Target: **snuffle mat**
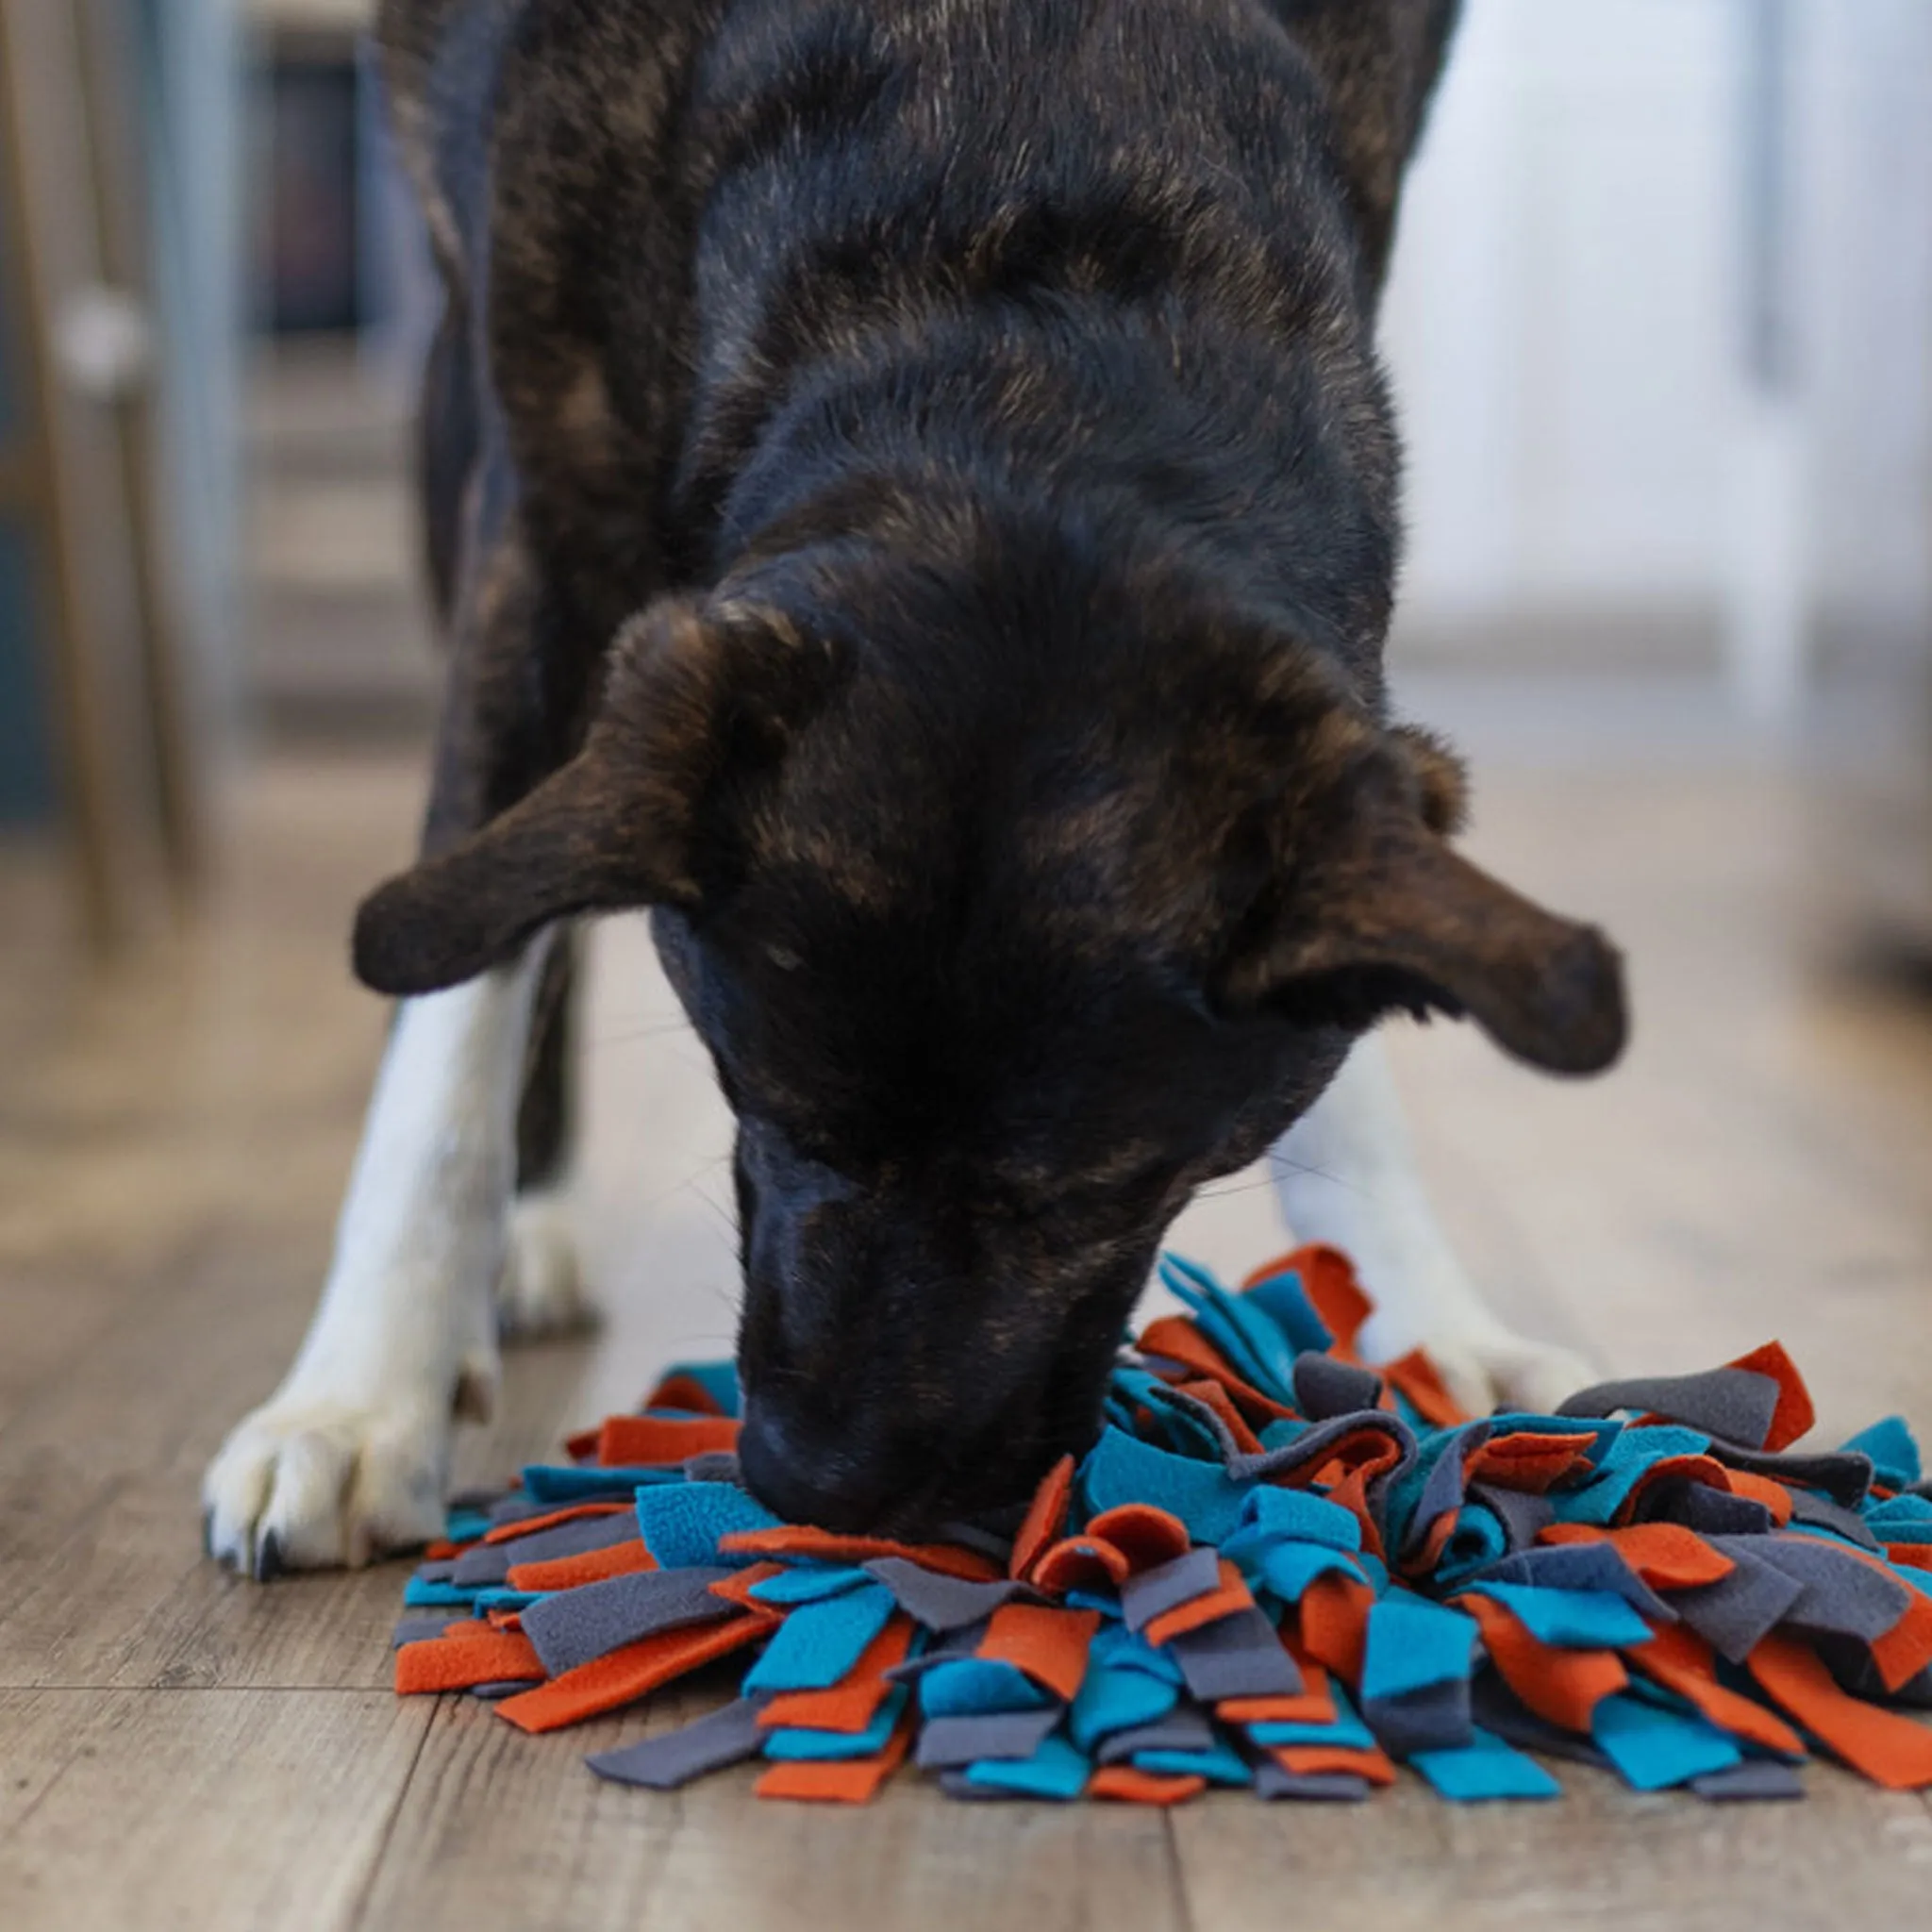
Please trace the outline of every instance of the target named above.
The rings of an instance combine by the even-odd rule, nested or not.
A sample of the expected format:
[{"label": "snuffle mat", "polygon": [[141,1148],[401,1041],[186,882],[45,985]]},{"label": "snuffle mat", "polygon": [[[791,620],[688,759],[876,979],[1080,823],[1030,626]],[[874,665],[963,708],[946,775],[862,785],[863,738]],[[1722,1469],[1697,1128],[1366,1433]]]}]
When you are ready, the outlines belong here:
[{"label": "snuffle mat", "polygon": [[745,1661],[737,1698],[693,1723],[590,1757],[600,1777],[661,1790],[755,1758],[760,1797],[863,1803],[905,1765],[958,1798],[1106,1799],[1171,1806],[1222,1786],[1273,1800],[1358,1801],[1409,1774],[1453,1802],[1557,1797],[1552,1760],[1597,1764],[1641,1791],[1680,1787],[1707,1801],[1800,1797],[1807,1760],[1828,1757],[1889,1789],[1932,1786],[1932,1734],[1900,1707],[1932,1706],[1932,1502],[1910,1431],[1891,1418],[1826,1451],[1794,1447],[1814,1420],[1806,1387],[1777,1343],[1700,1375],[1614,1381],[1577,1392],[1554,1414],[1463,1415],[1423,1354],[1369,1368],[1355,1346],[1371,1307],[1342,1255],[1310,1247],[1258,1272],[1237,1292],[1172,1256],[1160,1272],[1189,1311],[1155,1320],[1119,1357],[1097,1445],[1048,1474],[1022,1519],[952,1525],[942,1541],[907,1544],[780,1522],[737,1481],[737,1383],[728,1363],[674,1368],[639,1414],[613,1417],[498,1495],[462,1497],[408,1585],[395,1641],[396,1689],[406,1694],[469,1691],[523,1732],[547,1732],[626,1708],[717,1658]]}]

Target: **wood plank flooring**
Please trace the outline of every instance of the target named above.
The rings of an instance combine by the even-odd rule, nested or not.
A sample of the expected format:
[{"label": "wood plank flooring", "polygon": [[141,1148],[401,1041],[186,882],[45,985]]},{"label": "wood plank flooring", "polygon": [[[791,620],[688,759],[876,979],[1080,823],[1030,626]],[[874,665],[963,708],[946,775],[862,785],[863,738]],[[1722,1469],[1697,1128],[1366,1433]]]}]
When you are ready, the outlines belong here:
[{"label": "wood plank flooring", "polygon": [[[140,966],[87,974],[63,941],[44,871],[27,855],[0,855],[0,1919],[9,1932],[113,1928],[763,1927],[1776,1927],[1918,1922],[1932,1876],[1932,1807],[1815,1769],[1804,1807],[1723,1809],[1631,1794],[1570,1767],[1563,1805],[1458,1812],[1410,1789],[1354,1812],[1215,1800],[1169,1818],[1125,1808],[953,1806],[906,1779],[861,1813],[751,1805],[747,1775],[660,1799],[599,1785],[577,1763],[584,1749],[677,1721],[694,1692],[566,1737],[526,1740],[466,1700],[396,1702],[384,1688],[400,1572],[290,1580],[264,1591],[218,1574],[198,1553],[196,1477],[227,1424],[274,1383],[307,1320],[385,1015],[346,980],[342,940],[353,897],[406,852],[420,782],[408,761],[311,759],[267,764],[243,788],[220,883],[201,917]],[[1520,1073],[1461,1028],[1404,1033],[1397,1050],[1424,1156],[1465,1255],[1509,1309],[1624,1371],[1704,1367],[1777,1333],[1806,1365],[1828,1427],[1851,1428],[1893,1407],[1932,1421],[1932,1015],[1897,990],[1844,972],[1808,862],[1804,791],[1775,772],[1679,761],[1555,773],[1506,760],[1486,772],[1474,849],[1521,885],[1607,924],[1631,952],[1640,1028],[1629,1062],[1607,1082],[1569,1087]],[[591,1267],[610,1313],[600,1341],[515,1357],[501,1424],[465,1441],[465,1477],[495,1475],[567,1426],[630,1400],[666,1355],[725,1352],[734,1317],[723,1114],[638,928],[599,936],[584,1196]],[[1195,1208],[1177,1243],[1234,1271],[1279,1241],[1268,1191],[1241,1175]]]}]

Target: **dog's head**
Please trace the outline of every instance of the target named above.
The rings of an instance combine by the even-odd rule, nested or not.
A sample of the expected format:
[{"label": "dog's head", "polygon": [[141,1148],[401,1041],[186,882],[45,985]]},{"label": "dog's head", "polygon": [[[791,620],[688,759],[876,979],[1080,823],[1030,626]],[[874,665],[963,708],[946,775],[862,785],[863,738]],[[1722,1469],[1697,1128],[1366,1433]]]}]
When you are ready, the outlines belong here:
[{"label": "dog's head", "polygon": [[1462,809],[1459,767],[1424,736],[1384,727],[1320,656],[1232,615],[1208,620],[1090,584],[1050,588],[1058,648],[1037,649],[1042,613],[916,574],[799,598],[666,602],[621,640],[598,720],[576,760],[477,836],[380,890],[358,921],[357,970],[380,991],[419,993],[472,977],[559,917],[653,906],[660,952],[738,1116],[746,1477],[778,1509],[830,1525],[910,1529],[1022,1495],[1052,1458],[1092,1436],[1113,1352],[1164,1231],[1197,1184],[1252,1160],[1314,1100],[1360,1032],[1391,1008],[1468,1014],[1516,1057],[1557,1072],[1593,1072],[1616,1057],[1624,1028],[1618,958],[1597,932],[1543,912],[1460,858],[1447,842]]}]

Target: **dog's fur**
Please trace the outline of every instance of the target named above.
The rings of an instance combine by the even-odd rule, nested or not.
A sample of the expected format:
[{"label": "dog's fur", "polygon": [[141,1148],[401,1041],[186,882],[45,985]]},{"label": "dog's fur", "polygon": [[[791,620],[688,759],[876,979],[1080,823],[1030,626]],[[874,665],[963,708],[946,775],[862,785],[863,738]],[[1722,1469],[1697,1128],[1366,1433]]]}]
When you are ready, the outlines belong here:
[{"label": "dog's fur", "polygon": [[[426,388],[425,465],[431,558],[455,649],[422,863],[363,907],[357,970],[412,1014],[449,1000],[493,1054],[530,1014],[567,1010],[561,947],[538,1002],[537,937],[579,914],[649,905],[664,961],[739,1116],[747,1478],[778,1507],[825,1523],[909,1527],[1011,1497],[1092,1431],[1110,1354],[1163,1231],[1200,1182],[1251,1161],[1309,1109],[1361,1034],[1388,1009],[1466,1011],[1519,1057],[1564,1072],[1607,1064],[1624,1030],[1617,958],[1595,932],[1543,914],[1454,855],[1461,771],[1428,737],[1390,724],[1380,663],[1398,557],[1397,444],[1373,337],[1400,185],[1451,32],[1457,0],[385,0],[380,29],[394,111],[449,292]],[[358,1554],[413,1522],[412,1506],[357,1506],[333,1541],[279,1510],[287,1425],[210,1478],[218,1547],[258,1559],[264,1521],[284,1561]],[[542,1020],[522,1140],[526,1179],[558,1165],[558,1019]],[[507,1102],[462,1185],[506,1195]],[[283,1412],[339,1403],[342,1390],[297,1368]]]}]

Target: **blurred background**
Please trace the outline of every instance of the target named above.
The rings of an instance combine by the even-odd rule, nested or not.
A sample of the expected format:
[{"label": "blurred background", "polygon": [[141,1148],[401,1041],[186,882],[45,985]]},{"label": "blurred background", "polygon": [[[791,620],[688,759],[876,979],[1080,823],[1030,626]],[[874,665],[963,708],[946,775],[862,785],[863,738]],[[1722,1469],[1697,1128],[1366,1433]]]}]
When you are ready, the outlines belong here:
[{"label": "blurred background", "polygon": [[[1932,8],[1921,0],[1473,0],[1407,201],[1385,336],[1409,438],[1409,557],[1393,655],[1403,708],[1453,733],[1475,758],[1478,849],[1563,908],[1602,917],[1632,951],[1641,1033],[1629,1068],[1587,1095],[1530,1082],[1458,1033],[1402,1053],[1454,1222],[1507,1300],[1602,1272],[1656,1281],[1660,1305],[1718,1273],[1760,1271],[1787,1216],[1839,1218],[1778,1266],[1932,1281],[1922,1148],[1932,1124],[1932,1032],[1924,999],[1932,888]],[[383,1018],[346,980],[343,944],[354,898],[408,852],[438,675],[419,588],[407,425],[434,299],[359,39],[369,0],[0,0],[0,1272],[35,1283],[70,1335],[77,1289],[249,1225],[322,1247]],[[709,1116],[648,1175],[591,1160],[626,1232],[607,1234],[611,1273],[636,1272],[640,1202],[689,1214],[693,1246],[651,1249],[651,1265],[702,1273],[726,1337],[731,1283],[719,1124]],[[644,1083],[705,1085],[693,1048],[674,1039],[634,922],[606,942],[598,1061],[654,1055]],[[591,1095],[600,1145],[628,1107],[601,1070]],[[1201,1240],[1253,1259],[1252,1224]]]},{"label": "blurred background", "polygon": [[[1930,730],[1917,687],[1932,641],[1932,9],[1921,0],[1474,0],[1407,208],[1386,339],[1410,437],[1410,556],[1395,657],[1413,691],[1480,731],[1690,745],[1833,758],[1869,911],[1907,924],[1932,916],[1932,825],[1918,811]],[[65,850],[76,927],[102,943],[136,936],[183,880],[216,863],[238,774],[282,747],[419,734],[433,700],[404,448],[412,381],[433,307],[414,221],[386,144],[375,79],[358,50],[366,0],[8,0],[0,447],[0,816],[14,840]]]}]

